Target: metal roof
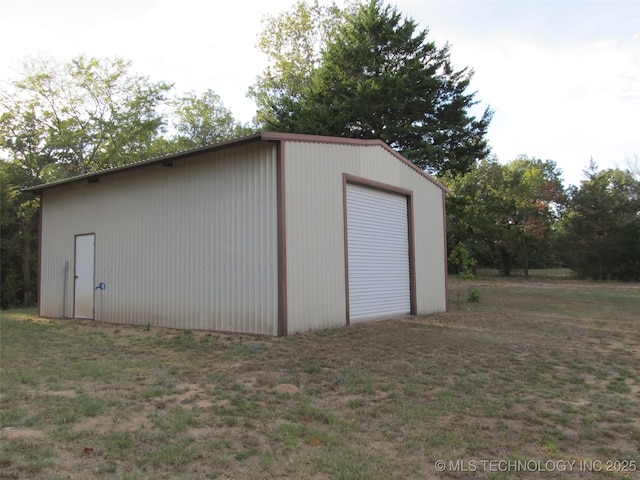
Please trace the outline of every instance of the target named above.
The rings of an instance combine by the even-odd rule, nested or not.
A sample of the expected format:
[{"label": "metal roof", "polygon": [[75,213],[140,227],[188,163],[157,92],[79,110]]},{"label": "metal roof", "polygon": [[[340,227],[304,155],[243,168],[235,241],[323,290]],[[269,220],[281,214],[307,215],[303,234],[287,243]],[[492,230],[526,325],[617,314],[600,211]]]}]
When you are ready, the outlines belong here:
[{"label": "metal roof", "polygon": [[407,159],[379,139],[359,139],[344,137],[321,136],[302,134],[271,132],[261,132],[256,134],[203,147],[173,153],[168,155],[144,160],[85,174],[78,175],[55,181],[21,189],[23,191],[28,191],[39,193],[46,189],[81,181],[90,181],[107,175],[169,162],[192,156],[196,154],[229,148],[258,141],[296,141],[316,143],[350,144],[364,146],[379,146],[385,149],[398,159],[444,191],[450,193],[449,189],[433,177],[420,169]]}]

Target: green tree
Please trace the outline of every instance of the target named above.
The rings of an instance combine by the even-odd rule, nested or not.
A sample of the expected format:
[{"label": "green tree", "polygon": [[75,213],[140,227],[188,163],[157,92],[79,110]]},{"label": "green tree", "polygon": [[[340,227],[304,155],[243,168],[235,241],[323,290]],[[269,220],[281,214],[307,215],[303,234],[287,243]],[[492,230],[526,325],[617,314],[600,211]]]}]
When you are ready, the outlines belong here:
[{"label": "green tree", "polygon": [[563,257],[568,266],[578,273],[580,277],[601,280],[609,279],[640,280],[640,181],[634,178],[632,172],[615,169],[597,170],[596,165],[592,163],[579,187],[572,187],[569,193],[569,201],[562,221]]},{"label": "green tree", "polygon": [[454,250],[457,245],[463,244],[471,257],[475,259],[478,264],[484,266],[493,266],[499,263],[499,241],[503,236],[501,231],[506,223],[499,218],[498,213],[503,210],[502,197],[500,193],[503,174],[503,166],[493,157],[478,161],[467,174],[461,175],[453,175],[449,173],[439,178],[445,183],[452,193],[446,196],[447,228],[447,236],[450,253]]},{"label": "green tree", "polygon": [[516,264],[521,264],[527,277],[532,253],[549,252],[549,237],[565,197],[558,170],[554,162],[522,156],[504,165],[494,159],[486,159],[475,164],[471,171],[464,175],[446,176],[442,179],[453,193],[447,200],[449,248],[459,243],[463,243],[479,264],[498,267],[506,276]]},{"label": "green tree", "polygon": [[251,127],[241,124],[235,120],[231,112],[225,108],[220,98],[213,90],[209,89],[199,97],[193,92],[189,92],[173,101],[174,115],[174,123],[173,127],[178,134],[172,141],[174,148],[181,150],[206,146],[250,134],[255,132]]},{"label": "green tree", "polygon": [[[477,159],[485,157],[490,152],[485,136],[491,117],[489,108],[479,120],[471,116],[468,111],[476,104],[475,93],[468,93],[472,73],[469,69],[455,70],[450,61],[449,45],[439,48],[427,39],[428,30],[418,31],[416,22],[401,15],[394,7],[383,5],[381,0],[371,0],[345,13],[332,34],[327,39],[318,61],[309,69],[308,82],[289,82],[283,74],[278,92],[266,106],[271,109],[267,115],[266,128],[282,131],[361,138],[379,138],[411,160],[419,167],[433,172],[467,172]],[[305,70],[302,75],[293,75],[297,79],[308,75]]]},{"label": "green tree", "polygon": [[262,74],[258,76],[256,82],[249,90],[249,96],[255,100],[257,107],[256,123],[260,125],[272,125],[276,122],[275,113],[280,105],[287,100],[300,100],[313,72],[321,64],[321,50],[327,40],[332,37],[339,23],[343,20],[344,12],[333,3],[327,6],[320,5],[317,0],[310,4],[299,0],[291,9],[276,16],[267,16],[263,21],[262,31],[259,36],[258,47],[269,59],[269,64]]},{"label": "green tree", "polygon": [[36,300],[35,293],[37,276],[35,271],[37,248],[37,231],[38,227],[37,218],[38,199],[30,194],[20,192],[19,186],[24,184],[29,180],[24,171],[18,168],[13,164],[0,161],[0,230],[1,234],[0,245],[0,307],[5,308],[25,305],[30,307]]},{"label": "green tree", "polygon": [[558,215],[558,208],[565,200],[565,194],[560,177],[560,173],[554,161],[544,161],[520,155],[515,161],[506,164],[504,177],[505,183],[505,201],[508,226],[515,243],[521,253],[525,277],[529,276],[530,251],[532,246],[543,247],[548,246],[547,237]]},{"label": "green tree", "polygon": [[140,160],[167,151],[167,142],[162,138],[164,119],[158,112],[158,106],[165,102],[165,94],[172,87],[164,82],[152,83],[147,78],[129,73],[130,63],[118,58],[101,60],[80,56],[65,64],[43,58],[33,59],[25,63],[21,78],[0,93],[0,152],[2,183],[2,306],[19,304],[30,305],[35,301],[38,199],[30,193],[21,192],[19,188]]},{"label": "green tree", "polygon": [[39,180],[48,166],[54,165],[55,175],[67,176],[84,173],[137,161],[153,153],[156,142],[160,142],[165,122],[157,107],[166,101],[165,95],[172,86],[163,82],[152,83],[147,78],[129,73],[130,63],[120,58],[100,60],[81,56],[63,64],[51,59],[32,59],[24,64],[23,77],[12,84],[10,90],[0,96],[0,105],[3,111],[0,118],[1,148],[6,158],[29,170],[31,177]]}]

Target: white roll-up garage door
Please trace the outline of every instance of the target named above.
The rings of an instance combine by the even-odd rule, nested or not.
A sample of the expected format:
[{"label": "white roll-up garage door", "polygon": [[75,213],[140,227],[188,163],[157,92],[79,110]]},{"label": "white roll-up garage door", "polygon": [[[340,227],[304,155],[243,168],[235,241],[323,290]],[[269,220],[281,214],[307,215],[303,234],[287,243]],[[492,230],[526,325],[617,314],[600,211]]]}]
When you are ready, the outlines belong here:
[{"label": "white roll-up garage door", "polygon": [[349,318],[350,322],[389,316],[410,314],[411,309],[407,196],[353,184],[347,184],[346,190],[347,204],[347,235]]}]

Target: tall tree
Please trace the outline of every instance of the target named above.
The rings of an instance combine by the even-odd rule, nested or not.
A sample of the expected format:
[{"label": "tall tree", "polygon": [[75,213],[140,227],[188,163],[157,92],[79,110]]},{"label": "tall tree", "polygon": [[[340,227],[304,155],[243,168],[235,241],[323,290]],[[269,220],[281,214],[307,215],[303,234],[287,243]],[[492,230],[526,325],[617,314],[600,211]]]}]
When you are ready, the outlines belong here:
[{"label": "tall tree", "polygon": [[496,158],[492,157],[477,162],[465,175],[447,173],[440,178],[452,192],[446,198],[448,251],[452,252],[461,244],[478,265],[487,266],[500,265],[500,250],[506,222],[501,213],[504,209],[501,192],[503,181],[503,167]]},{"label": "tall tree", "polygon": [[565,197],[558,170],[554,162],[522,156],[504,165],[493,159],[487,159],[479,162],[465,175],[446,175],[443,180],[454,194],[448,197],[447,212],[450,250],[461,242],[480,264],[496,266],[506,275],[510,275],[511,269],[517,264],[521,265],[527,277],[532,254],[548,250],[549,236]]},{"label": "tall tree", "polygon": [[505,165],[504,188],[503,192],[508,214],[507,220],[509,228],[515,237],[516,245],[521,248],[524,273],[525,277],[529,277],[529,270],[530,250],[532,246],[545,242],[550,231],[553,223],[558,218],[559,207],[565,201],[565,193],[560,178],[560,173],[554,161],[544,161],[523,156]]},{"label": "tall tree", "polygon": [[130,63],[120,58],[100,60],[81,56],[63,64],[50,59],[38,58],[25,63],[23,77],[12,84],[12,89],[0,96],[0,102],[3,112],[0,118],[1,148],[7,158],[28,169],[33,179],[39,179],[46,167],[53,164],[58,175],[66,176],[93,171],[138,160],[150,154],[162,134],[164,121],[157,108],[166,101],[166,94],[172,86],[163,82],[152,83],[148,78],[129,73]]},{"label": "tall tree", "polygon": [[48,181],[128,163],[166,151],[166,142],[161,137],[164,121],[158,110],[171,86],[163,82],[151,83],[147,78],[129,73],[130,63],[118,58],[99,60],[81,56],[63,64],[44,58],[33,59],[25,63],[21,78],[0,94],[0,151],[2,183],[2,306],[20,303],[31,306],[35,300],[36,256],[38,199],[31,194],[19,191],[19,187],[36,185]]},{"label": "tall tree", "polygon": [[401,15],[395,7],[383,6],[382,0],[370,0],[357,8],[345,13],[334,34],[328,37],[317,66],[311,69],[308,82],[290,88],[284,76],[279,94],[268,106],[271,110],[266,123],[267,128],[283,131],[362,138],[380,138],[422,168],[435,173],[450,171],[463,173],[469,170],[475,161],[486,156],[490,151],[485,136],[491,117],[491,111],[487,108],[480,120],[471,116],[468,111],[476,104],[475,93],[468,92],[472,71],[468,69],[455,70],[451,64],[448,44],[441,49],[427,39],[428,30],[418,31],[416,22]]},{"label": "tall tree", "polygon": [[236,121],[230,111],[225,107],[220,98],[213,90],[208,89],[200,97],[194,92],[189,92],[173,101],[174,115],[173,127],[177,133],[176,137],[171,141],[176,149],[186,149],[206,146],[253,133],[253,129]]},{"label": "tall tree", "polygon": [[38,199],[32,195],[20,193],[20,186],[26,184],[29,180],[28,175],[14,164],[0,161],[0,230],[1,234],[0,247],[0,308],[34,305],[36,298],[35,293],[37,276],[35,271],[37,248],[37,233],[38,225],[37,220]]},{"label": "tall tree", "polygon": [[570,190],[568,205],[562,222],[563,244],[563,254],[566,264],[582,277],[603,280],[607,279],[640,280],[640,180],[634,179],[632,172],[615,169],[597,170],[596,165],[592,163],[579,187],[574,187]]},{"label": "tall tree", "polygon": [[321,6],[317,0],[310,4],[304,1],[298,1],[291,9],[276,16],[267,16],[263,21],[263,28],[259,36],[258,47],[269,59],[269,64],[262,74],[258,76],[256,82],[249,90],[249,96],[255,99],[257,106],[256,122],[260,125],[273,125],[276,120],[274,115],[279,105],[287,99],[300,99],[311,77],[313,70],[321,64],[321,51],[325,43],[334,33],[339,23],[343,20],[344,12],[334,4]]}]

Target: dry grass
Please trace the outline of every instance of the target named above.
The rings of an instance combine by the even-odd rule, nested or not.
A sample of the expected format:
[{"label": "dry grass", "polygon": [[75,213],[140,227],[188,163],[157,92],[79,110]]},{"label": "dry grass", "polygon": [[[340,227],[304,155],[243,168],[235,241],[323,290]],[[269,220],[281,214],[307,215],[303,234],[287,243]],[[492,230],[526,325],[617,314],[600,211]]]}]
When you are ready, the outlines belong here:
[{"label": "dry grass", "polygon": [[[215,478],[380,479],[479,478],[638,478],[640,442],[640,284],[584,283],[559,279],[509,280],[487,278],[474,283],[481,296],[480,303],[463,303],[444,314],[365,324],[285,338],[269,338],[116,326],[74,321],[39,321],[27,312],[3,312],[1,336],[0,478],[70,479]],[[470,285],[451,282],[451,297]],[[564,465],[573,467],[571,472],[547,471]],[[436,460],[445,460],[444,472],[436,471]],[[282,384],[297,386],[297,393],[288,393]]]}]

